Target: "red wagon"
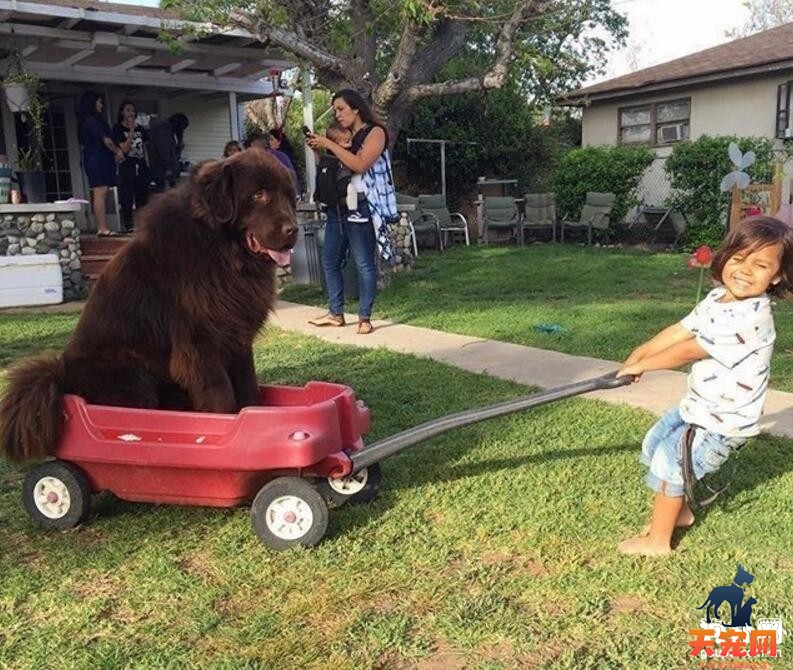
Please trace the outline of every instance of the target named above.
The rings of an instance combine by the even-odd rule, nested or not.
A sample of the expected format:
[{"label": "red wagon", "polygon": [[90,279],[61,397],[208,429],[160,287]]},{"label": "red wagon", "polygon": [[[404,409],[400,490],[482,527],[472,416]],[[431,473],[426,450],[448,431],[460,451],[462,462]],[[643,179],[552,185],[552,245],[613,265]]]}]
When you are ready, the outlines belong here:
[{"label": "red wagon", "polygon": [[261,386],[263,406],[246,407],[237,414],[183,412],[90,405],[78,396],[66,395],[64,429],[55,458],[35,465],[26,475],[23,486],[24,505],[33,520],[46,529],[65,529],[79,524],[89,513],[92,493],[109,490],[122,500],[222,507],[232,507],[252,500],[251,517],[254,532],[271,549],[284,549],[293,545],[313,546],[323,538],[328,525],[328,508],[350,501],[365,502],[375,497],[381,484],[380,460],[451,429],[591,391],[617,387],[632,381],[612,374],[551,389],[494,405],[445,416],[398,433],[365,447],[362,438],[370,429],[369,410],[348,386],[313,381],[303,387]]},{"label": "red wagon", "polygon": [[375,496],[381,480],[379,466],[366,467],[351,477],[352,464],[349,455],[363,448],[362,436],[370,430],[369,410],[349,387],[330,383],[310,382],[305,387],[261,386],[263,405],[245,408],[237,414],[182,412],[90,405],[76,395],[65,396],[65,420],[56,460],[40,463],[26,474],[23,495],[26,509],[36,523],[46,528],[61,529],[76,526],[89,514],[91,494],[107,490],[122,500],[231,508],[253,500],[252,521],[255,532],[271,548],[280,549],[295,543],[311,546],[324,536],[328,519],[327,507],[354,498],[362,502]]}]

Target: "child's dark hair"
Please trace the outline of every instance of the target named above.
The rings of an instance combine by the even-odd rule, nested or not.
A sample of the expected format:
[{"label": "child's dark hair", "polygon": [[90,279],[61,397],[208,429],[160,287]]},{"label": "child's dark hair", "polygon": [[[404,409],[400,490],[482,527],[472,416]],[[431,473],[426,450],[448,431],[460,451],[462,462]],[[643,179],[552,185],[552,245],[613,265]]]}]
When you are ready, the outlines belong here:
[{"label": "child's dark hair", "polygon": [[743,219],[729,232],[716,252],[711,263],[711,275],[717,281],[722,282],[723,269],[730,258],[741,252],[752,252],[770,245],[779,244],[783,247],[780,262],[780,281],[768,287],[767,294],[784,297],[793,291],[793,229],[783,222],[770,216],[756,216]]},{"label": "child's dark hair", "polygon": [[234,153],[242,149],[239,142],[240,141],[232,140],[227,142],[224,148],[223,153],[223,157],[228,157]]},{"label": "child's dark hair", "polygon": [[326,130],[325,134],[330,140],[337,141],[333,138],[339,138],[343,134],[349,136],[350,134],[350,130],[346,128],[339,123],[335,121],[330,124]]},{"label": "child's dark hair", "polygon": [[263,133],[259,131],[253,131],[249,134],[248,134],[244,142],[244,148],[251,148],[254,144],[266,141],[267,136]]}]

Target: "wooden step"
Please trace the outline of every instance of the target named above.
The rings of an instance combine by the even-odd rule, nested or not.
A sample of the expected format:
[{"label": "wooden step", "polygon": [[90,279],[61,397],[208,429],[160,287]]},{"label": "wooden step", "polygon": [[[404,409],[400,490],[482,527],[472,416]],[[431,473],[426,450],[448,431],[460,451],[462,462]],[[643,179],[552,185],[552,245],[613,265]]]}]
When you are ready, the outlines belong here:
[{"label": "wooden step", "polygon": [[128,243],[133,238],[130,236],[106,237],[99,237],[88,235],[83,235],[80,239],[80,246],[83,256],[96,256],[109,255],[111,256]]},{"label": "wooden step", "polygon": [[90,277],[93,275],[98,276],[104,268],[107,263],[113,258],[113,254],[107,255],[87,255],[83,254],[81,258],[81,269],[84,275]]}]

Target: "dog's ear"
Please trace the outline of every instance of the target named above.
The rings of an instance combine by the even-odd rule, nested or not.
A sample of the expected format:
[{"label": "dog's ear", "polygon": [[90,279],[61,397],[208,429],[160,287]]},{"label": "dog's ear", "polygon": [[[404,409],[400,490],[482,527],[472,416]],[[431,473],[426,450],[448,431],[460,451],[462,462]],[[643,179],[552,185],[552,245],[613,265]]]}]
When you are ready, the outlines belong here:
[{"label": "dog's ear", "polygon": [[208,220],[223,225],[227,224],[235,219],[237,215],[237,202],[234,191],[234,172],[233,167],[227,160],[218,160],[205,163],[199,167],[195,179],[195,197],[199,206],[199,216]]}]

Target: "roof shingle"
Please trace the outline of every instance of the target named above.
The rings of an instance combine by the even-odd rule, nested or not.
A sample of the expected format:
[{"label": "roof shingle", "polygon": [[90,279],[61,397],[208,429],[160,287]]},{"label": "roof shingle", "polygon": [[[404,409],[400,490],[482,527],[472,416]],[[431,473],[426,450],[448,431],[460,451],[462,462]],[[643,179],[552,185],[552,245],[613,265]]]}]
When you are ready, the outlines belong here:
[{"label": "roof shingle", "polygon": [[567,93],[562,99],[569,101],[595,95],[621,93],[670,82],[684,83],[686,79],[721,73],[728,76],[732,73],[739,77],[742,70],[777,64],[793,60],[793,22],[654,66]]}]

